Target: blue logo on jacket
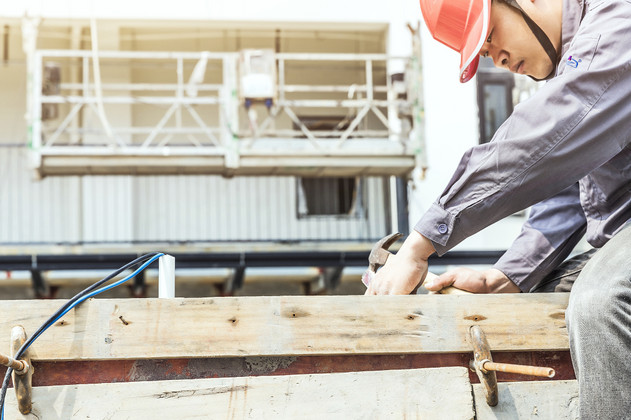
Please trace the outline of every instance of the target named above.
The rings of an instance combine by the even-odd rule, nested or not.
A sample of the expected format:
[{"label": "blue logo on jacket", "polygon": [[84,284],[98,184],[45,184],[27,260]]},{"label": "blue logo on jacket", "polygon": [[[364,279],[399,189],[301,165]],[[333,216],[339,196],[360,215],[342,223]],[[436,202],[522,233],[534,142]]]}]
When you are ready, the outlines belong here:
[{"label": "blue logo on jacket", "polygon": [[566,62],[567,65],[574,68],[577,68],[579,64],[582,60],[580,59],[573,59],[572,56],[569,56],[567,61]]}]

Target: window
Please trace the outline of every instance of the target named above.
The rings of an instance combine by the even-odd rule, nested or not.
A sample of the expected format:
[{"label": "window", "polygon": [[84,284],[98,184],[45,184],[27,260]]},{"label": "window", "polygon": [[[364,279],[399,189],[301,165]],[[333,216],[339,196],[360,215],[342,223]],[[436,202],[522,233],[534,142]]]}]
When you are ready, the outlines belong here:
[{"label": "window", "polygon": [[515,79],[513,74],[506,71],[497,69],[493,67],[493,61],[489,58],[481,58],[477,78],[477,90],[480,127],[480,143],[486,143],[490,141],[497,130],[513,111],[513,104],[512,93],[515,86]]},{"label": "window", "polygon": [[[297,210],[299,218],[315,216],[364,217],[362,187],[363,183],[359,177],[304,177],[297,179]],[[301,122],[311,131],[327,131],[331,134],[325,137],[337,138],[348,126],[350,122],[349,117],[337,116],[299,116]],[[293,129],[298,131],[298,127],[294,122]]]},{"label": "window", "polygon": [[362,184],[359,178],[298,178],[298,189],[297,208],[299,217],[316,216],[348,216],[357,217],[362,215],[363,211],[361,187]]}]

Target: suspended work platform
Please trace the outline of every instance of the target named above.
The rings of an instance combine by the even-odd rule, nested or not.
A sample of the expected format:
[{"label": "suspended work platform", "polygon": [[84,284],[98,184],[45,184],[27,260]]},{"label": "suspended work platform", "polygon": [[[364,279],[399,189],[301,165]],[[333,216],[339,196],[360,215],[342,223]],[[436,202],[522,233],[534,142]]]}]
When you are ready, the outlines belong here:
[{"label": "suspended work platform", "polygon": [[[422,108],[417,84],[404,82],[420,72],[412,64],[418,61],[379,54],[305,54],[275,53],[266,50],[223,53],[141,52],[117,51],[96,53],[82,50],[36,50],[29,61],[33,82],[29,87],[29,117],[32,166],[41,175],[124,174],[191,174],[333,176],[408,175],[423,157],[420,126]],[[393,64],[406,70],[395,77],[390,74]]]}]

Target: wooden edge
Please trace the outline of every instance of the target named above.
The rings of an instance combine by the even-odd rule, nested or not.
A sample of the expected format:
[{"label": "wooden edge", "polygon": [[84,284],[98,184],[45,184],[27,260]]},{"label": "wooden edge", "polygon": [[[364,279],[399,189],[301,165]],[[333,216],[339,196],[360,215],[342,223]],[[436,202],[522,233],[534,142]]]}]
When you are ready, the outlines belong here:
[{"label": "wooden edge", "polygon": [[[564,319],[567,296],[563,294],[503,295],[330,296],[306,296],[185,299],[103,299],[89,300],[67,314],[39,338],[30,349],[34,360],[91,360],[315,355],[449,353],[472,351],[468,328],[478,324],[484,329],[492,351],[561,351],[569,348]],[[7,348],[10,328],[16,323],[23,325],[30,334],[61,305],[63,301],[35,301],[0,301],[0,347]],[[530,317],[521,316],[526,310]]]},{"label": "wooden edge", "polygon": [[186,418],[193,416],[219,418],[296,418],[319,419],[378,418],[447,418],[455,420],[470,420],[474,418],[473,399],[466,367],[449,367],[433,369],[402,370],[325,374],[227,378],[43,387],[34,389],[33,416],[23,417],[17,413],[14,397],[8,397],[5,415],[7,420],[29,418],[41,420],[67,418]]}]

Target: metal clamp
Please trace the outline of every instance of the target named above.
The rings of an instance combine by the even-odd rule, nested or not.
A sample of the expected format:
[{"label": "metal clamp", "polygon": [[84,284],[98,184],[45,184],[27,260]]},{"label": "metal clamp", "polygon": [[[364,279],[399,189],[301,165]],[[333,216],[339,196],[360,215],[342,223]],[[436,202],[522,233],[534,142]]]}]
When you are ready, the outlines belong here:
[{"label": "metal clamp", "polygon": [[[19,361],[9,356],[0,355],[0,364],[13,368],[12,378],[19,410],[23,414],[27,414],[31,412],[32,406],[32,377],[34,370],[30,358],[29,351],[26,350]],[[26,333],[23,327],[19,326],[14,326],[11,332],[11,354],[16,354],[27,339]]]},{"label": "metal clamp", "polygon": [[474,352],[474,359],[470,361],[470,366],[471,370],[475,371],[481,383],[485,386],[486,392],[486,401],[489,406],[496,406],[498,403],[498,388],[497,384],[496,371],[552,378],[555,374],[554,369],[547,367],[537,367],[533,366],[498,363],[493,362],[489,345],[483,330],[477,325],[470,327],[470,335]]}]

